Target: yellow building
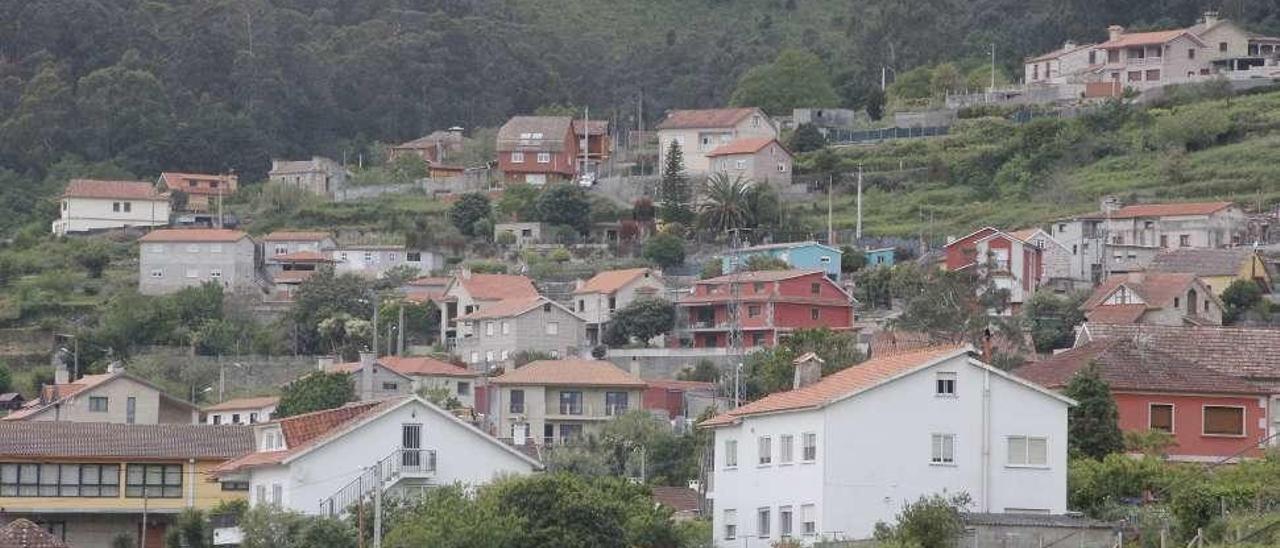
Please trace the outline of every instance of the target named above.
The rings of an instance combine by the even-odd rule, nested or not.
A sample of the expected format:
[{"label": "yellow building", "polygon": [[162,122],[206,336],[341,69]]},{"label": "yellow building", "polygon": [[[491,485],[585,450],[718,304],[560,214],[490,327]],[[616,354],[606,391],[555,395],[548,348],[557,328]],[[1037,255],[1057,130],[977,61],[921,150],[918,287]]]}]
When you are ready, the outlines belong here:
[{"label": "yellow building", "polygon": [[2,421],[0,425],[0,523],[23,517],[37,523],[71,546],[108,546],[117,535],[127,534],[144,547],[162,546],[164,533],[176,515],[188,507],[207,511],[223,501],[246,498],[248,486],[230,482],[220,484],[207,472],[223,462],[253,451],[252,428],[239,425],[214,426],[202,425]]},{"label": "yellow building", "polygon": [[1270,292],[1272,280],[1260,255],[1255,251],[1246,247],[1225,249],[1212,249],[1184,248],[1171,250],[1157,255],[1148,270],[1155,272],[1195,274],[1218,296],[1232,283],[1239,280],[1247,280],[1257,282],[1264,292]]}]

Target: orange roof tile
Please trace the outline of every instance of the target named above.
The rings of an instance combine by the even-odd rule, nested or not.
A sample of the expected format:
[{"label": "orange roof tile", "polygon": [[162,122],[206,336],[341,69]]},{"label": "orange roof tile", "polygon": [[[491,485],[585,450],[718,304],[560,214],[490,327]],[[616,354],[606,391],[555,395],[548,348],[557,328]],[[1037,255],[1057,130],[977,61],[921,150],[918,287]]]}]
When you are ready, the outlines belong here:
[{"label": "orange roof tile", "polygon": [[593,360],[567,359],[565,360],[540,360],[532,362],[491,379],[491,384],[508,385],[581,386],[645,388],[647,384],[642,380],[619,368],[610,362]]},{"label": "orange roof tile", "polygon": [[1147,310],[1147,305],[1139,304],[1126,304],[1124,305],[1109,305],[1099,306],[1091,310],[1086,311],[1085,315],[1088,322],[1098,324],[1136,324]]},{"label": "orange roof tile", "polygon": [[648,268],[635,268],[600,272],[585,282],[582,287],[575,290],[574,294],[597,293],[603,293],[607,294],[615,292],[622,288],[632,281],[646,275],[651,275],[652,271]]},{"label": "orange roof tile", "polygon": [[141,181],[106,180],[84,179],[72,179],[66,187],[62,195],[62,197],[116,199],[154,200],[156,201],[167,200],[167,196],[157,191],[153,183]]},{"label": "orange roof tile", "polygon": [[36,523],[23,518],[19,518],[0,528],[0,548],[67,548],[68,545]]},{"label": "orange roof tile", "polygon": [[1163,44],[1185,34],[1198,43],[1203,43],[1200,39],[1189,33],[1184,29],[1175,29],[1163,31],[1131,33],[1125,33],[1112,40],[1106,41],[1096,47],[1100,49],[1109,49],[1143,45],[1154,45]]},{"label": "orange roof tile", "polygon": [[223,229],[193,228],[191,229],[163,229],[155,230],[143,236],[139,241],[147,242],[236,242],[249,237],[246,233],[237,230]]},{"label": "orange roof tile", "polygon": [[749,283],[756,282],[767,282],[778,281],[817,274],[824,275],[823,271],[819,270],[773,270],[769,271],[752,271],[723,275],[718,277],[697,281],[698,284],[719,284],[733,282]]},{"label": "orange roof tile", "polygon": [[[768,146],[772,143],[778,142],[773,138],[741,138],[719,146],[706,154],[709,157],[739,154],[753,154]],[[785,151],[785,147],[779,146]]]},{"label": "orange roof tile", "polygon": [[733,423],[743,416],[820,407],[878,385],[916,369],[951,357],[965,355],[969,349],[959,346],[940,346],[871,359],[834,373],[813,384],[794,390],[775,393],[702,422],[701,426],[719,426]]},{"label": "orange roof tile", "polygon": [[230,410],[253,409],[260,409],[265,407],[277,405],[279,401],[279,396],[264,396],[260,397],[255,397],[241,398],[229,400],[201,409],[206,412],[212,412]]},{"label": "orange roof tile", "polygon": [[433,358],[422,356],[413,357],[395,356],[385,356],[378,359],[378,362],[391,369],[408,376],[440,376],[463,377],[477,377],[478,373],[473,372],[464,367]]},{"label": "orange roof tile", "polygon": [[516,298],[537,296],[538,293],[531,280],[525,276],[500,274],[472,274],[468,276],[458,276],[457,281],[468,293],[474,300],[483,300],[496,301]]},{"label": "orange roof tile", "polygon": [[1041,230],[1037,228],[1029,228],[1007,232],[1010,235],[1024,242],[1029,242],[1029,239]]},{"label": "orange roof tile", "polygon": [[1217,202],[1197,202],[1153,204],[1138,204],[1122,207],[1108,214],[1103,212],[1096,212],[1081,216],[1083,218],[1107,218],[1116,219],[1169,216],[1200,215],[1209,215],[1234,205],[1232,202],[1219,201]]},{"label": "orange roof tile", "polygon": [[482,307],[478,310],[456,318],[460,321],[501,318],[506,318],[520,315],[536,308],[542,304],[551,304],[555,306],[559,306],[544,297],[538,296],[502,300]]},{"label": "orange roof tile", "polygon": [[284,436],[287,449],[283,450],[251,453],[222,464],[212,471],[216,474],[233,472],[250,467],[282,463],[291,456],[341,433],[345,428],[405,401],[403,396],[380,400],[371,400],[347,403],[341,407],[298,415],[272,421],[263,425],[278,424]]},{"label": "orange roof tile", "polygon": [[332,238],[332,235],[326,232],[318,231],[294,231],[283,230],[272,232],[263,237],[263,241],[307,241],[307,242],[323,240],[327,238]]},{"label": "orange roof tile", "polygon": [[732,127],[746,117],[754,112],[759,112],[757,108],[727,108],[723,109],[675,110],[668,112],[666,118],[657,125],[657,129],[704,128],[719,128]]},{"label": "orange roof tile", "polygon": [[447,277],[435,277],[428,276],[417,278],[406,283],[405,285],[421,287],[437,287],[444,288],[451,279]]},{"label": "orange roof tile", "polygon": [[1145,303],[1147,307],[1160,308],[1171,306],[1173,298],[1180,296],[1198,279],[1194,274],[1163,272],[1144,272],[1136,276],[1123,274],[1110,276],[1101,283],[1082,307],[1087,311],[1102,307],[1115,305],[1104,305],[1105,300],[1118,288],[1123,285],[1137,293]]},{"label": "orange roof tile", "polygon": [[[170,190],[177,190],[189,194],[212,195],[228,195],[233,193],[237,190],[238,182],[238,177],[233,174],[218,175],[214,174],[203,174],[168,172],[162,172],[160,178]],[[211,188],[207,186],[197,186],[193,187],[185,182],[193,179],[199,181],[219,181],[219,188]]]},{"label": "orange roof tile", "polygon": [[63,384],[48,384],[41,387],[41,393],[39,398],[30,400],[24,403],[23,407],[14,411],[0,419],[1,420],[22,420],[41,411],[58,402],[101,384],[123,374],[122,372],[91,375],[86,375],[72,382]]},{"label": "orange roof tile", "polygon": [[1075,44],[1068,47],[1065,46],[1056,50],[1023,61],[1027,63],[1032,63],[1049,60],[1056,59],[1070,53],[1084,49],[1096,47],[1094,44]]},{"label": "orange roof tile", "polygon": [[1094,341],[1060,353],[1034,364],[1018,368],[1014,374],[1050,389],[1064,388],[1076,373],[1091,363],[1098,363],[1102,377],[1114,391],[1128,391],[1217,394],[1266,394],[1265,390],[1237,377],[1211,369],[1183,356],[1175,350],[1167,350],[1129,338],[1114,338]]}]

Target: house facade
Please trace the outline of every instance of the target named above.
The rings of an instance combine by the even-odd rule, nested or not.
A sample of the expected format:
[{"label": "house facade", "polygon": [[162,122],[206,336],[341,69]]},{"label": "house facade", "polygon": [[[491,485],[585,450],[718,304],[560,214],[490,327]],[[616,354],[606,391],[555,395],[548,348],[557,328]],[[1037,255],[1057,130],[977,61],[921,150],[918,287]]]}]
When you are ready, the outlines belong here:
[{"label": "house facade", "polygon": [[59,219],[52,223],[53,235],[62,235],[120,228],[166,226],[170,223],[170,197],[157,191],[154,184],[142,181],[117,181],[82,179],[73,179],[68,184],[61,197]]},{"label": "house facade", "polygon": [[953,271],[971,270],[985,271],[996,288],[1007,290],[1009,295],[1009,308],[1000,312],[1015,315],[1041,284],[1043,268],[1041,248],[1007,232],[991,227],[985,227],[963,237],[949,242],[944,246],[946,270]]},{"label": "house facade", "polygon": [[489,398],[488,425],[492,434],[500,438],[510,438],[520,445],[528,440],[543,444],[572,443],[589,434],[596,434],[606,422],[631,410],[640,408],[647,383],[605,361],[581,360],[537,360],[490,379],[492,392]]},{"label": "house facade", "polygon": [[665,165],[667,152],[672,142],[676,143],[682,152],[686,173],[704,175],[712,172],[713,163],[708,154],[717,148],[742,138],[760,138],[777,139],[778,129],[774,122],[759,108],[727,108],[725,109],[675,110],[668,112],[664,120],[657,125],[659,148],[659,165]]},{"label": "house facade", "polygon": [[809,544],[821,538],[869,539],[877,522],[892,522],[904,502],[933,494],[966,493],[973,499],[968,511],[989,513],[1062,514],[1067,511],[1067,408],[1075,402],[989,366],[970,356],[967,348],[934,348],[869,360],[818,380],[806,381],[798,374],[794,390],[770,395],[701,423],[714,431],[713,479],[706,496],[712,500],[714,544],[721,547],[768,547],[786,537]]},{"label": "house facade", "polygon": [[416,249],[409,249],[406,245],[353,244],[343,244],[332,252],[332,257],[335,262],[335,270],[339,273],[351,273],[368,277],[380,278],[390,270],[401,267],[416,269],[420,274],[426,274],[434,270],[444,267],[444,257],[438,253]]},{"label": "house facade", "polygon": [[433,358],[422,356],[384,356],[377,359],[378,363],[410,379],[412,391],[417,394],[420,390],[443,390],[445,395],[456,399],[463,407],[475,409],[476,405],[476,391],[481,375],[464,367]]},{"label": "house facade", "polygon": [[1062,48],[1037,56],[1025,59],[1023,80],[1028,86],[1037,85],[1059,85],[1068,83],[1079,78],[1081,74],[1091,67],[1098,65],[1105,55],[1104,51],[1098,50],[1096,44],[1078,44],[1072,41],[1067,41]]},{"label": "house facade", "polygon": [[1239,247],[1226,249],[1203,249],[1189,248],[1164,251],[1156,255],[1149,269],[1153,272],[1182,273],[1194,274],[1219,297],[1226,288],[1236,281],[1248,281],[1256,283],[1264,292],[1270,292],[1272,287],[1272,278],[1261,255],[1251,248]]},{"label": "house facade", "polygon": [[452,349],[460,335],[458,317],[468,314],[507,299],[526,299],[538,296],[538,292],[529,278],[517,275],[493,274],[477,274],[463,268],[454,275],[444,290],[439,304],[442,312],[441,323],[441,340],[445,342],[447,348]]},{"label": "house facade", "polygon": [[248,484],[249,506],[270,505],[311,515],[343,515],[356,500],[372,491],[377,484],[373,469],[378,467],[386,493],[419,491],[423,486],[461,484],[476,486],[505,475],[529,474],[541,470],[540,463],[493,438],[442,409],[418,397],[402,397],[350,403],[339,408],[298,415],[252,426],[253,445],[248,454],[219,466],[213,472],[222,484]]},{"label": "house facade", "polygon": [[484,371],[493,366],[511,366],[514,354],[523,351],[537,351],[549,354],[554,358],[567,358],[576,356],[587,348],[586,322],[571,310],[545,297],[537,296],[505,300],[485,307],[458,318],[459,332],[456,348],[457,353],[473,370]]},{"label": "house facade", "polygon": [[1096,364],[1101,378],[1108,383],[1117,407],[1119,427],[1126,432],[1163,431],[1173,436],[1173,444],[1165,450],[1169,460],[1212,462],[1230,458],[1255,458],[1262,455],[1261,444],[1268,435],[1268,391],[1239,378],[1206,367],[1165,348],[1155,347],[1141,340],[1116,338],[1087,343],[1017,369],[1015,374],[1052,390],[1062,391],[1077,373],[1091,364]]},{"label": "house facade", "polygon": [[538,186],[553,182],[572,181],[578,173],[578,165],[581,161],[578,139],[574,135],[572,118],[565,116],[517,116],[510,119],[498,130],[496,147],[499,168],[508,182],[522,182]]},{"label": "house facade", "polygon": [[461,153],[463,146],[462,127],[452,127],[446,130],[435,131],[423,137],[398,145],[390,147],[387,158],[392,161],[405,156],[419,158],[430,166],[456,164],[453,157]]},{"label": "house facade", "polygon": [[609,160],[613,150],[613,145],[610,130],[610,124],[608,120],[575,119],[572,122],[575,138],[578,142],[579,153],[578,172],[599,175],[603,164]]},{"label": "house facade", "polygon": [[579,280],[573,294],[574,312],[586,322],[586,336],[588,343],[593,346],[599,343],[607,325],[615,311],[628,305],[640,298],[662,298],[666,290],[658,270],[648,268],[602,271],[586,281]]},{"label": "house facade", "polygon": [[253,450],[252,433],[247,426],[220,426],[161,424],[113,424],[109,423],[4,421],[0,423],[0,506],[5,510],[0,522],[23,517],[40,525],[69,546],[110,546],[115,535],[127,534],[144,546],[162,546],[165,533],[185,509],[209,511],[220,503],[245,499],[244,485],[210,483],[206,475],[218,465]]},{"label": "house facade", "polygon": [[754,183],[769,184],[778,188],[787,188],[791,183],[794,157],[776,138],[768,137],[741,138],[719,146],[705,154],[710,166],[710,174],[723,174],[731,178],[741,177]]},{"label": "house facade", "polygon": [[698,281],[690,293],[677,300],[677,332],[671,343],[698,348],[729,348],[731,309],[736,285],[737,314],[741,327],[744,347],[773,346],[788,333],[797,329],[825,327],[835,330],[851,329],[854,321],[854,309],[851,298],[842,288],[819,271],[790,270],[743,272]]},{"label": "house facade", "polygon": [[146,295],[160,295],[172,293],[187,287],[195,287],[208,282],[216,282],[228,291],[251,291],[256,285],[257,246],[245,232],[226,229],[164,229],[151,232],[140,239],[139,278],[139,292]]},{"label": "house facade", "polygon": [[210,425],[237,424],[253,424],[269,421],[279,402],[279,396],[263,396],[259,397],[238,398],[226,401],[203,408],[204,423]]},{"label": "house facade", "polygon": [[271,169],[268,174],[269,181],[286,186],[299,189],[322,196],[331,197],[337,192],[346,188],[350,174],[344,166],[330,159],[318,156],[308,160],[294,161],[273,159]]},{"label": "house facade", "polygon": [[1088,321],[1092,323],[1158,325],[1222,325],[1224,306],[1209,286],[1193,274],[1153,272],[1134,272],[1110,277],[1100,284],[1082,306]]},{"label": "house facade", "polygon": [[722,272],[729,273],[746,268],[752,257],[760,256],[774,258],[782,261],[792,268],[798,270],[821,270],[832,280],[839,281],[841,276],[841,264],[843,253],[840,249],[814,241],[803,241],[752,246],[724,255],[721,259]]},{"label": "house facade", "polygon": [[892,267],[895,263],[895,248],[891,247],[885,248],[869,249],[864,252],[867,267],[881,267],[879,266]]},{"label": "house facade", "polygon": [[539,222],[509,222],[505,223],[495,223],[494,230],[495,239],[502,234],[511,234],[514,238],[513,244],[520,248],[530,245],[544,242],[544,235],[549,233],[550,225]]},{"label": "house facade", "polygon": [[153,384],[128,374],[122,369],[102,374],[88,375],[70,381],[65,367],[58,367],[55,371],[54,384],[43,385],[39,397],[28,401],[20,408],[3,417],[0,421],[59,422],[94,422],[128,424],[194,424],[199,422],[200,411],[195,405],[169,395]]},{"label": "house facade", "polygon": [[169,172],[162,172],[158,180],[170,193],[181,192],[186,195],[186,204],[182,211],[195,212],[217,212],[217,199],[229,197],[234,194],[238,187],[238,177],[233,174],[223,174],[219,175]]},{"label": "house facade", "polygon": [[1071,263],[1072,257],[1070,249],[1054,238],[1046,231],[1040,228],[1031,228],[1010,232],[1009,234],[1031,245],[1040,249],[1040,269],[1038,276],[1041,284],[1046,284],[1059,291],[1069,291],[1075,289],[1075,283],[1071,276]]}]

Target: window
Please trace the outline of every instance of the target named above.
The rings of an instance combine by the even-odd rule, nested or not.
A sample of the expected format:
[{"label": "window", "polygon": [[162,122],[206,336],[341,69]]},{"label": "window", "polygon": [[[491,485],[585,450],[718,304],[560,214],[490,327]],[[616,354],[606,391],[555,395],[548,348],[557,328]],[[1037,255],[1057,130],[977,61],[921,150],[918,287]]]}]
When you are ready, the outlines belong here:
[{"label": "window", "polygon": [[802,433],[802,460],[808,462],[816,461],[816,433]]},{"label": "window", "polygon": [[421,252],[415,252],[411,251],[406,253],[406,262],[421,262],[422,260],[421,256]]},{"label": "window", "polygon": [[156,254],[163,253],[167,250],[164,244],[149,244],[146,249],[151,252]]},{"label": "window", "polygon": [[1178,297],[1174,297],[1173,305],[1175,309],[1180,308],[1180,298]]},{"label": "window", "polygon": [[256,487],[254,500],[255,500],[257,504],[266,504],[266,485],[259,485]]},{"label": "window", "polygon": [[150,277],[155,279],[163,278],[163,269],[152,269],[150,273]]},{"label": "window", "polygon": [[89,412],[102,412],[104,413],[108,411],[108,398],[103,396],[91,396],[89,399]]},{"label": "window", "polygon": [[935,395],[940,396],[956,396],[956,392],[957,374],[953,372],[940,372],[936,374],[935,386]]},{"label": "window", "polygon": [[187,252],[192,253],[198,253],[200,252],[200,248],[199,244],[188,244],[187,247]]},{"label": "window", "polygon": [[485,336],[493,336],[495,333],[495,327],[494,322],[490,321],[485,323]]},{"label": "window", "polygon": [[748,317],[756,317],[760,315],[761,309],[759,305],[748,305]]},{"label": "window", "polygon": [[522,152],[511,152],[510,159],[511,163],[524,163],[524,156]]},{"label": "window", "polygon": [[369,251],[365,251],[363,257],[365,264],[372,264],[374,261],[374,253]]},{"label": "window", "polygon": [[1219,51],[1222,52],[1227,52],[1228,50],[1228,43],[1226,42],[1219,42],[1218,47]]},{"label": "window", "polygon": [[1203,406],[1203,434],[1207,436],[1244,436],[1244,429],[1245,411],[1243,407],[1214,406]]},{"label": "window", "polygon": [[253,424],[257,423],[258,414],[255,412],[251,412],[249,415],[249,424]]},{"label": "window", "polygon": [[1190,235],[1184,235],[1179,235],[1179,247],[1191,247]]},{"label": "window", "polygon": [[249,491],[250,482],[244,481],[224,481],[220,483],[221,491],[241,491],[245,492]]},{"label": "window", "polygon": [[211,269],[209,274],[210,278],[216,278],[220,279],[222,277],[222,273],[221,269],[215,268]]},{"label": "window", "polygon": [[276,245],[274,248],[274,255],[284,255],[288,253],[288,247],[285,245]]},{"label": "window", "polygon": [[734,163],[734,168],[737,170],[743,170],[746,168],[746,164],[745,160],[736,160]]},{"label": "window", "polygon": [[470,395],[471,391],[470,383],[465,381],[458,381],[456,387],[456,393],[461,396]]},{"label": "window", "polygon": [[616,297],[610,296],[608,300],[608,309],[611,313],[616,310]]},{"label": "window", "polygon": [[136,397],[128,396],[126,403],[126,424],[134,424],[136,420],[136,405],[137,401]]},{"label": "window", "polygon": [[1009,436],[1008,441],[1008,466],[1047,466],[1047,437]]},{"label": "window", "polygon": [[1166,235],[1161,235],[1159,239],[1161,248],[1168,248],[1168,236]]},{"label": "window", "polygon": [[725,440],[725,445],[724,466],[727,468],[733,468],[737,467],[737,440]]},{"label": "window", "polygon": [[753,291],[756,293],[762,293],[765,289],[765,284],[762,282],[753,282]]},{"label": "window", "polygon": [[185,271],[185,278],[199,278],[199,273],[198,269],[192,268],[187,268]]},{"label": "window", "polygon": [[605,414],[608,416],[621,415],[626,413],[628,409],[628,393],[624,392],[605,392]]},{"label": "window", "polygon": [[510,334],[510,323],[504,320],[501,324],[501,332],[504,336]]},{"label": "window", "polygon": [[1088,54],[1088,63],[1091,65],[1097,64],[1096,61],[1096,51],[1089,51]]},{"label": "window", "polygon": [[585,310],[585,300],[580,298],[577,302],[577,311],[580,312],[584,312]]},{"label": "window", "polygon": [[785,434],[779,436],[779,462],[783,464],[788,464],[793,462],[793,454],[794,436],[789,434]]},{"label": "window", "polygon": [[524,413],[524,391],[519,389],[510,390],[509,401],[509,413],[521,414]]},{"label": "window", "polygon": [[240,424],[240,414],[235,412],[232,416],[231,420],[231,424]]},{"label": "window", "polygon": [[1129,71],[1127,74],[1127,80],[1130,82],[1136,82],[1141,81],[1141,75],[1142,75],[1141,71]]},{"label": "window", "polygon": [[221,423],[222,415],[218,414],[216,414],[212,416],[212,424],[215,425],[220,425]]},{"label": "window", "polygon": [[382,390],[389,391],[394,391],[398,390],[398,384],[393,382],[382,382]]},{"label": "window", "polygon": [[781,506],[779,509],[779,534],[783,537],[788,537],[792,535],[793,529],[792,525],[793,521],[793,511],[791,506]]},{"label": "window", "polygon": [[727,509],[723,511],[724,521],[724,540],[735,540],[737,534],[736,511],[732,509]]},{"label": "window", "polygon": [[263,432],[262,446],[262,450],[268,451],[284,449],[283,436],[279,429],[272,429]]},{"label": "window", "polygon": [[582,402],[582,392],[578,391],[560,391],[559,412],[562,415],[580,415],[583,413]]},{"label": "window", "polygon": [[470,354],[470,363],[475,364],[480,362],[480,356],[478,351],[472,351]]},{"label": "window", "polygon": [[119,464],[42,464],[6,463],[0,465],[0,496],[19,497],[119,497]]},{"label": "window", "polygon": [[761,538],[768,538],[770,535],[770,529],[771,509],[768,507],[762,507],[758,509],[757,516],[757,536]]},{"label": "window", "polygon": [[1195,59],[1196,51],[1194,48],[1191,48],[1187,49],[1187,59]]},{"label": "window", "polygon": [[772,439],[768,436],[763,436],[758,438],[758,464],[763,465],[768,465],[772,463]]},{"label": "window", "polygon": [[494,361],[494,357],[495,357],[494,351],[490,350],[485,352],[485,361],[486,363],[490,363]]},{"label": "window", "polygon": [[816,534],[816,509],[814,504],[805,504],[801,506],[801,514],[802,534],[807,535],[812,535]]},{"label": "window", "polygon": [[581,424],[559,424],[560,442],[563,443],[567,443],[572,441],[581,440],[583,431]]},{"label": "window", "polygon": [[545,334],[550,335],[558,335],[558,322],[549,322],[545,324]]},{"label": "window", "polygon": [[142,498],[144,495],[149,498],[180,498],[182,494],[182,464],[127,464],[126,498]]},{"label": "window", "polygon": [[760,346],[764,344],[765,338],[765,333],[756,332],[751,334],[751,346]]},{"label": "window", "polygon": [[777,165],[777,171],[780,173],[785,173],[787,170],[787,164],[784,162],[778,162]]},{"label": "window", "polygon": [[121,204],[118,202],[113,202],[113,212],[120,212],[121,210]]},{"label": "window", "polygon": [[932,434],[931,463],[936,464],[954,464],[954,435],[950,434]]},{"label": "window", "polygon": [[1145,71],[1145,79],[1148,81],[1158,81],[1160,78],[1160,70],[1156,69],[1150,69]]},{"label": "window", "polygon": [[210,244],[209,249],[210,253],[222,253],[223,249],[221,244]]},{"label": "window", "polygon": [[1174,432],[1174,406],[1171,404],[1163,404],[1153,403],[1149,405],[1149,429],[1162,431],[1172,433]]},{"label": "window", "polygon": [[821,293],[821,283],[816,282],[811,284],[810,291],[811,294],[817,295]]},{"label": "window", "polygon": [[546,164],[551,162],[551,154],[546,152],[540,152],[537,156],[537,162],[541,164]]},{"label": "window", "polygon": [[505,349],[501,351],[500,355],[500,359],[504,361],[508,359],[509,353],[509,351]]},{"label": "window", "polygon": [[818,320],[820,317],[820,309],[817,307],[812,307],[810,310],[810,315],[812,320]]},{"label": "window", "polygon": [[552,359],[559,359],[560,355],[558,350],[551,350],[550,353]]},{"label": "window", "polygon": [[273,482],[271,485],[272,491],[271,500],[271,504],[275,506],[281,506],[283,501],[283,485],[277,482]]}]

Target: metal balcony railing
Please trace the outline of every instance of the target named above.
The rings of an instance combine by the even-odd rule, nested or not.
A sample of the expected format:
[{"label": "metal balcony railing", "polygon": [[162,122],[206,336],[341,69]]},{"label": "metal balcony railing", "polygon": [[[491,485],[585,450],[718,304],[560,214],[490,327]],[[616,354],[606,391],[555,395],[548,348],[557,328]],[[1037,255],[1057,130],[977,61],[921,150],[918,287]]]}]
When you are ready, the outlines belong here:
[{"label": "metal balcony railing", "polygon": [[354,479],[339,489],[332,495],[321,500],[319,506],[321,515],[336,517],[344,514],[353,506],[362,502],[367,497],[375,492],[381,484],[383,490],[393,485],[402,478],[430,476],[436,472],[437,456],[436,450],[398,448],[372,466],[366,468]]}]

